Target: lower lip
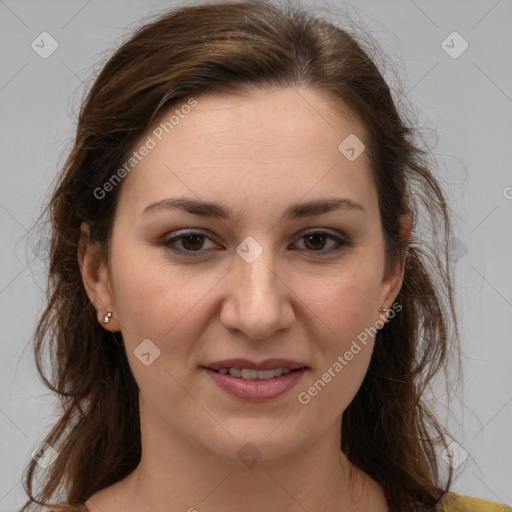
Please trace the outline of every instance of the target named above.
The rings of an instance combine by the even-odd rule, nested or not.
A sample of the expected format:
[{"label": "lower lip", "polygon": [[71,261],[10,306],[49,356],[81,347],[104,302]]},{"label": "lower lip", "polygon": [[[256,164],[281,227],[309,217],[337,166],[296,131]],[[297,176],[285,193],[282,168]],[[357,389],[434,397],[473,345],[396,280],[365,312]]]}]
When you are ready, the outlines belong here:
[{"label": "lower lip", "polygon": [[281,376],[266,380],[258,380],[260,379],[249,380],[233,377],[228,374],[222,374],[208,368],[201,367],[219,387],[225,392],[238,398],[250,401],[259,401],[273,399],[279,397],[292,389],[298,382],[307,369],[305,367]]}]

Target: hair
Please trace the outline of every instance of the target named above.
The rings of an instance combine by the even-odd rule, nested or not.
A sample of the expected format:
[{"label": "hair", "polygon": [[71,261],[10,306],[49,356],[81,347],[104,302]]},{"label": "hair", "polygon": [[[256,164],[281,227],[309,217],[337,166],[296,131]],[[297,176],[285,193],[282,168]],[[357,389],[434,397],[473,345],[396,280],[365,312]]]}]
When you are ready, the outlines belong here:
[{"label": "hair", "polygon": [[[173,8],[140,27],[110,56],[81,105],[74,143],[43,214],[49,216],[52,233],[46,306],[35,328],[34,345],[37,368],[46,386],[57,394],[63,411],[44,441],[55,448],[58,456],[39,479],[37,463],[31,459],[23,480],[28,499],[21,511],[37,506],[76,511],[90,496],[124,478],[138,466],[141,454],[138,388],[128,364],[121,333],[106,332],[97,321],[97,313],[86,294],[77,259],[83,221],[90,226],[89,242],[101,246],[107,259],[117,201],[122,184],[115,185],[104,200],[93,192],[110,180],[129,158],[136,141],[147,133],[157,118],[179,103],[205,93],[246,95],[258,90],[304,87],[325,95],[334,109],[348,108],[364,126],[366,149],[377,191],[388,268],[406,258],[403,283],[396,300],[401,312],[378,332],[371,360],[362,385],[342,416],[341,448],[351,462],[382,486],[391,510],[432,511],[451,487],[453,469],[440,470],[438,447],[447,447],[447,430],[438,423],[426,397],[434,378],[448,369],[453,347],[460,359],[459,339],[453,289],[453,270],[448,242],[452,229],[447,204],[426,149],[413,142],[415,131],[398,112],[389,87],[374,61],[354,34],[295,5],[280,7],[267,1],[209,2]],[[409,213],[413,220],[412,234],[407,246],[402,238],[398,218]],[[430,233],[418,232],[419,221],[429,227]],[[49,356],[50,375],[45,374],[45,355]],[[39,491],[32,490],[36,477]]]}]

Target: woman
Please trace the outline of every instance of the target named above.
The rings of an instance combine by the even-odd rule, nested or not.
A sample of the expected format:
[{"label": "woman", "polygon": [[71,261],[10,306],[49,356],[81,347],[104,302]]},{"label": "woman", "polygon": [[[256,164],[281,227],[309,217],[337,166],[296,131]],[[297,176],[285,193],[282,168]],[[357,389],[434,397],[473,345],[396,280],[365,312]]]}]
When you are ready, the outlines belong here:
[{"label": "woman", "polygon": [[[281,10],[263,1],[197,5],[176,9],[138,30],[104,66],[81,110],[75,143],[49,206],[53,223],[49,303],[38,325],[35,348],[40,372],[45,348],[54,356],[56,374],[46,383],[62,397],[64,412],[27,471],[26,486],[30,498],[23,511],[38,503],[52,510],[86,510],[90,512],[263,510],[428,511],[512,510],[507,507],[450,493],[453,469],[438,456],[450,443],[428,406],[423,391],[445,364],[458,339],[448,247],[436,242],[452,233],[445,198],[420,149],[411,142],[412,131],[396,111],[390,91],[373,61],[347,32],[292,8]],[[432,248],[417,230],[420,220],[432,228]],[[36,477],[42,486],[37,494],[32,487]]]}]

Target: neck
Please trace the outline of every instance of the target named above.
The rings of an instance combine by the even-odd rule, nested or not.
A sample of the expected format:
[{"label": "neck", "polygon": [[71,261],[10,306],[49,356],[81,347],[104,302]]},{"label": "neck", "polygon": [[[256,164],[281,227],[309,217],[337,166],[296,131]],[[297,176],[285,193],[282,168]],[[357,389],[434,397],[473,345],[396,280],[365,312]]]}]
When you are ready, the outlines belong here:
[{"label": "neck", "polygon": [[[280,458],[266,458],[264,453],[254,465],[248,457],[246,465],[236,458],[221,458],[203,446],[193,443],[182,434],[171,430],[169,426],[154,418],[143,420],[146,415],[141,415],[142,445],[141,461],[135,470],[122,481],[92,497],[86,504],[90,511],[114,512],[122,511],[155,512],[184,511],[189,512],[218,512],[235,509],[254,512],[278,510],[282,512],[303,512],[307,510],[320,510],[327,512],[370,510],[386,511],[385,500],[381,490],[371,479],[353,466],[339,449],[341,432],[340,423],[334,424],[316,443],[302,446]],[[251,450],[247,448],[247,454],[251,456]]]}]

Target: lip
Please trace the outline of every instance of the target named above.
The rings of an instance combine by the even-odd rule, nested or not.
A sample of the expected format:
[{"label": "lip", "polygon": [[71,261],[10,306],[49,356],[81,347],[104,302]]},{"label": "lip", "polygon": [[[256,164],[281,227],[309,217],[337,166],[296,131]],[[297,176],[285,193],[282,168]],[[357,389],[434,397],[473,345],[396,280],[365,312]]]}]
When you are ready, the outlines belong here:
[{"label": "lip", "polygon": [[233,359],[228,359],[204,364],[203,367],[215,370],[218,370],[224,368],[230,368],[249,369],[261,371],[279,368],[294,370],[305,367],[307,368],[307,366],[301,363],[295,361],[278,358],[273,358],[258,362],[254,362],[244,358],[237,358]]},{"label": "lip", "polygon": [[[222,374],[217,372],[210,368],[200,367],[225,393],[240,399],[253,402],[270,400],[280,397],[297,385],[303,374],[307,371],[307,367],[301,367],[285,375],[266,380],[258,380],[260,379],[249,380],[233,377],[228,374]],[[241,367],[251,369],[246,366]]]}]

